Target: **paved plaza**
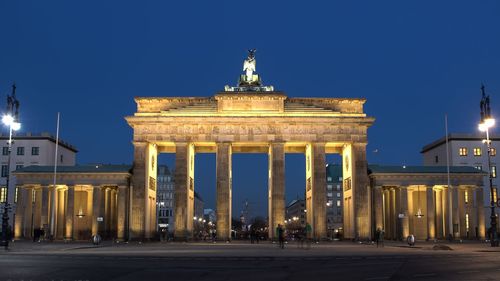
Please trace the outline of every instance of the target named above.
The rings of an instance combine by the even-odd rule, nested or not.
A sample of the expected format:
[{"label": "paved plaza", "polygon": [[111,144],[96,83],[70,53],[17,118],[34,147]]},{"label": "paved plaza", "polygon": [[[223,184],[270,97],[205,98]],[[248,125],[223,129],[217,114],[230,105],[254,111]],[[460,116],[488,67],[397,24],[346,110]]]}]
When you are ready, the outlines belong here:
[{"label": "paved plaza", "polygon": [[421,242],[414,247],[409,247],[399,242],[386,242],[384,248],[378,248],[374,245],[348,242],[339,242],[312,244],[310,249],[289,242],[283,251],[277,245],[266,242],[255,244],[244,242],[220,243],[160,243],[156,242],[144,243],[133,242],[126,244],[116,244],[106,242],[97,247],[81,242],[32,243],[23,241],[13,243],[10,251],[0,253],[0,263],[2,267],[0,274],[0,280],[140,280],[164,279],[181,280],[320,280],[392,280],[500,280],[500,265],[498,261],[500,249],[491,249],[487,244],[476,242],[444,244],[454,250],[436,250],[432,248],[437,244]]}]

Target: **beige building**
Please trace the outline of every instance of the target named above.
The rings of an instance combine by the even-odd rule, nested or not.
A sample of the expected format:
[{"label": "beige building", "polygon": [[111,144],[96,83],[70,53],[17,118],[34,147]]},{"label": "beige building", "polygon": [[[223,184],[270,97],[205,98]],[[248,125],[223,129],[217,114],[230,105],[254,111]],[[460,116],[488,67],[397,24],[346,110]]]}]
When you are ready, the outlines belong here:
[{"label": "beige building", "polygon": [[15,172],[19,189],[18,193],[16,219],[14,229],[15,239],[32,237],[35,229],[44,229],[47,238],[52,235],[54,239],[77,240],[89,239],[93,235],[98,234],[107,239],[115,238],[121,240],[128,239],[128,221],[130,202],[130,190],[131,165],[94,165],[90,166],[69,166],[59,167],[55,187],[54,182],[53,166],[31,166],[20,169]]},{"label": "beige building", "polygon": [[484,173],[472,167],[450,167],[450,188],[448,188],[447,170],[445,166],[387,166],[369,165],[369,175],[372,192],[372,205],[371,209],[374,220],[373,231],[379,228],[385,230],[385,237],[389,239],[403,239],[412,234],[418,239],[446,239],[451,235],[456,239],[485,239],[485,225],[483,203],[483,179]]}]

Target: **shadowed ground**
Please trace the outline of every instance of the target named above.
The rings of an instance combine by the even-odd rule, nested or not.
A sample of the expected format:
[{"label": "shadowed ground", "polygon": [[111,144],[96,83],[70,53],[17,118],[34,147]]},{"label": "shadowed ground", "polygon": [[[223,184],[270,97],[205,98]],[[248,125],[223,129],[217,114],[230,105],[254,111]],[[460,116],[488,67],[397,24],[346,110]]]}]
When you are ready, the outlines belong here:
[{"label": "shadowed ground", "polygon": [[95,248],[88,243],[41,243],[17,242],[12,244],[11,251],[0,253],[0,280],[149,280],[153,279],[194,280],[371,280],[500,280],[500,249],[492,249],[485,243],[448,244],[454,251],[432,250],[434,243],[420,243],[415,247],[411,248],[396,242],[386,242],[385,248],[377,248],[373,245],[344,242],[313,244],[310,249],[301,249],[295,244],[288,244],[284,250],[278,249],[277,245],[268,243],[254,244],[237,242],[212,244],[208,243],[145,243],[113,244],[109,242]]}]

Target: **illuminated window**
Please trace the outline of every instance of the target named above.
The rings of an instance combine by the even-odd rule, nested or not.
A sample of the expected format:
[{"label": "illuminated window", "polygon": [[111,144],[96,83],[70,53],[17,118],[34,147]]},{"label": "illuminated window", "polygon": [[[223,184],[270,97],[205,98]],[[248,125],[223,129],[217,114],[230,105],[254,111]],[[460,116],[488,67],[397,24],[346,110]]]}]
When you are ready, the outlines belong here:
[{"label": "illuminated window", "polygon": [[466,204],[470,203],[469,202],[469,197],[467,189],[464,194],[465,199],[464,197],[464,199]]},{"label": "illuminated window", "polygon": [[337,193],[337,197],[340,198],[341,197],[341,193]]},{"label": "illuminated window", "polygon": [[6,202],[7,190],[7,188],[5,187],[0,187],[0,202]]},{"label": "illuminated window", "polygon": [[497,202],[497,189],[495,186],[493,189],[493,201],[496,202]]},{"label": "illuminated window", "polygon": [[491,166],[491,175],[494,179],[495,178],[497,177],[496,166]]},{"label": "illuminated window", "polygon": [[327,185],[327,188],[328,190],[332,190],[333,189],[333,185]]},{"label": "illuminated window", "polygon": [[496,156],[496,149],[494,148],[490,148],[490,155],[492,156]]},{"label": "illuminated window", "polygon": [[15,190],[15,195],[14,202],[17,203],[18,197],[18,195],[19,187],[16,187]]},{"label": "illuminated window", "polygon": [[481,170],[482,170],[482,166],[475,166],[476,169]]},{"label": "illuminated window", "polygon": [[340,207],[341,205],[341,201],[339,200],[337,200],[337,207]]},{"label": "illuminated window", "polygon": [[468,149],[464,147],[460,147],[462,148],[459,148],[459,155],[462,156],[467,156],[468,152]]},{"label": "illuminated window", "polygon": [[481,156],[482,154],[481,148],[474,148],[474,156]]}]

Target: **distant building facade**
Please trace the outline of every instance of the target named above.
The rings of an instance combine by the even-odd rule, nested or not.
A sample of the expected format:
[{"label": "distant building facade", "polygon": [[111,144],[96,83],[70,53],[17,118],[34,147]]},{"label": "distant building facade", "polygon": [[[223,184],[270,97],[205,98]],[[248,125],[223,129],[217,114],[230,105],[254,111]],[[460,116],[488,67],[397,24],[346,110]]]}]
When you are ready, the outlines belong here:
[{"label": "distant building facade", "polygon": [[341,235],[343,230],[343,191],[342,184],[343,180],[342,175],[342,166],[337,164],[328,164],[326,168],[327,196],[327,225],[328,233],[329,237],[335,237]]},{"label": "distant building facade", "polygon": [[[485,209],[486,223],[488,227],[490,223],[489,217],[491,215],[489,210],[491,197],[488,174],[488,153],[486,145],[483,141],[485,137],[484,135],[454,134],[448,134],[449,166],[469,166],[485,172],[484,177],[484,181],[483,204]],[[443,137],[423,147],[422,152],[424,165],[429,166],[447,166],[446,158],[447,156],[446,145],[446,138]],[[493,178],[494,198],[496,203],[497,199],[498,186],[497,167],[500,162],[497,153],[497,149],[500,148],[500,136],[490,136],[492,150],[491,151],[491,170]]]},{"label": "distant building facade", "polygon": [[168,232],[173,232],[175,224],[174,221],[174,190],[175,186],[174,181],[173,174],[166,165],[158,165],[157,180],[157,222],[157,226],[163,228],[168,228]]},{"label": "distant building facade", "polygon": [[306,222],[306,213],[305,200],[297,198],[293,200],[287,205],[286,210],[286,222],[289,223],[297,224],[303,227],[305,226]]}]

